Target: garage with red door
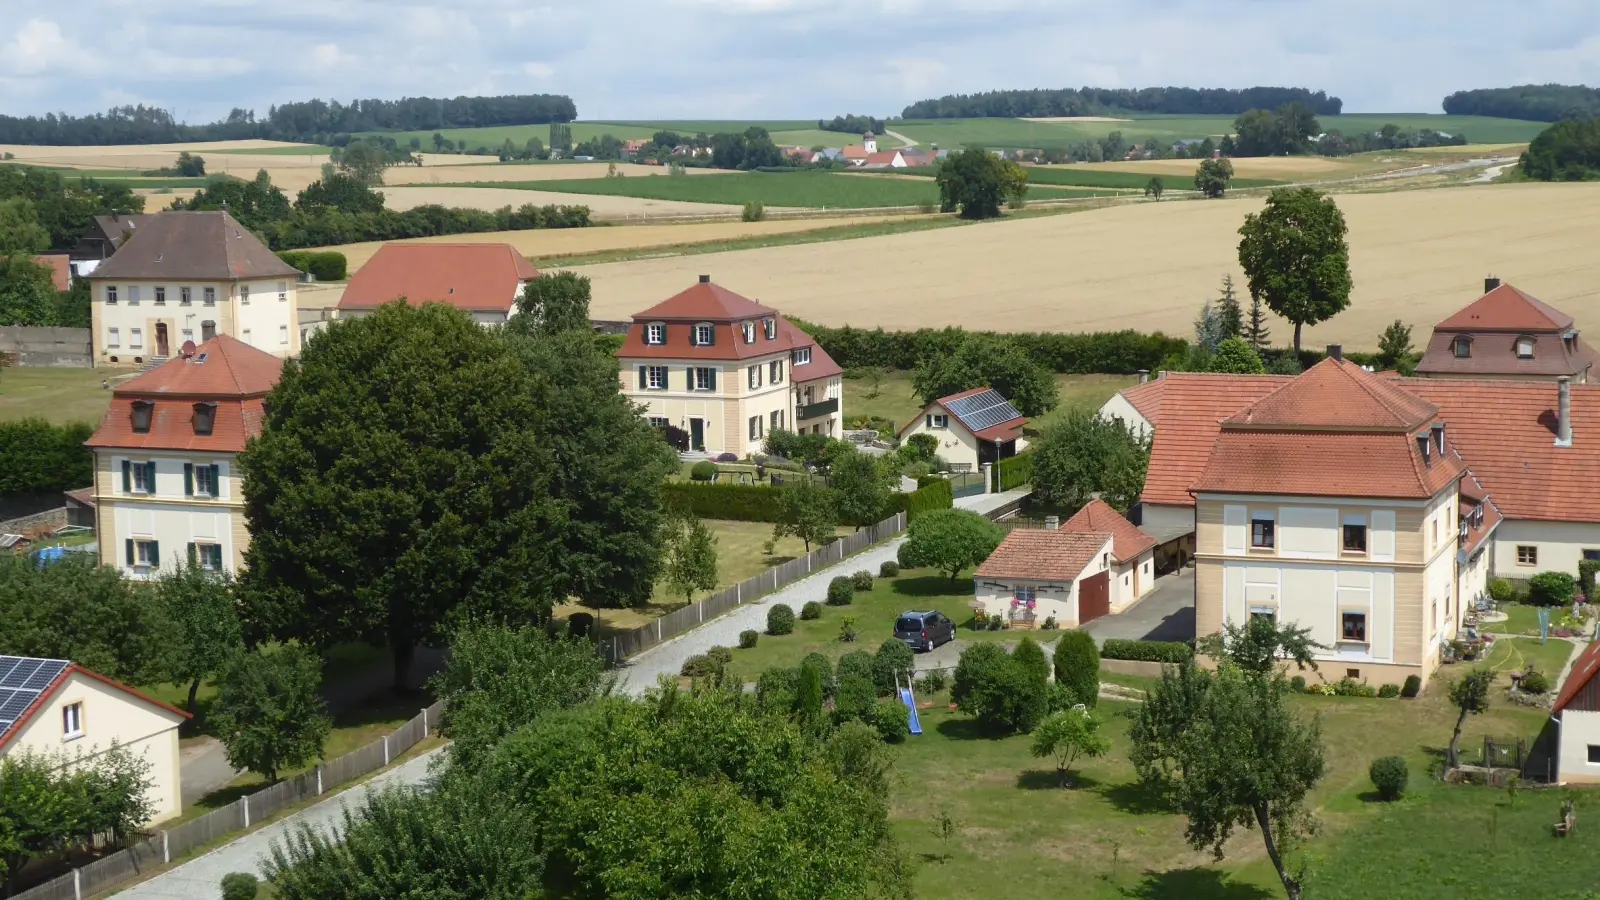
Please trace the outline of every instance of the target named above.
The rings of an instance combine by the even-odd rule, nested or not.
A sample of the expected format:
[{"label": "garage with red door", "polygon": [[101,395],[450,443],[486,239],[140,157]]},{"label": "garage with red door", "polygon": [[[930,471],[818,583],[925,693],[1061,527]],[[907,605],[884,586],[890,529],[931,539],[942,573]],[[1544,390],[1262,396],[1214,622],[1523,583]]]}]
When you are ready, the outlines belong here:
[{"label": "garage with red door", "polygon": [[1110,572],[1103,571],[1078,582],[1078,623],[1079,627],[1108,614],[1110,610],[1109,590],[1110,580]]}]

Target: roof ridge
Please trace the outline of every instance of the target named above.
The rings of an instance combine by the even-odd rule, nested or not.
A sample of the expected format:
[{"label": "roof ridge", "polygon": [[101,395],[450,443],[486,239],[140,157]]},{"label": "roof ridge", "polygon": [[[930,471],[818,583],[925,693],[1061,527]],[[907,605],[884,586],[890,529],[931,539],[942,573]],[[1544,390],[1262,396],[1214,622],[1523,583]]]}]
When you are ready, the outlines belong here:
[{"label": "roof ridge", "polygon": [[[1381,394],[1376,388],[1381,382],[1373,374],[1354,364],[1339,360],[1341,372],[1349,367],[1350,371],[1346,372],[1346,377],[1356,383],[1370,396],[1398,419],[1404,419],[1403,411],[1395,403],[1391,402],[1392,397]],[[1417,396],[1416,400],[1427,405],[1435,407],[1432,416],[1437,414],[1437,406]],[[1394,385],[1396,389],[1404,392],[1404,388]],[[1353,373],[1358,370],[1362,373],[1359,377]]]}]

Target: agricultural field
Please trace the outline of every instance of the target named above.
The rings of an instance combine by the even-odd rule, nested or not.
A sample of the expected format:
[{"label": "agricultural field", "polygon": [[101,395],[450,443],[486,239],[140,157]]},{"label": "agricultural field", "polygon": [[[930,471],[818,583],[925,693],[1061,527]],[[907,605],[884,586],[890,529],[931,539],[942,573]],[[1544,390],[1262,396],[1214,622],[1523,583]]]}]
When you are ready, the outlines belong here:
[{"label": "agricultural field", "polygon": [[[1096,164],[1024,165],[1031,186],[1046,189],[1061,186],[1119,190],[1142,191],[1149,181],[1150,174],[1122,170],[1114,163]],[[1174,166],[1173,178],[1166,177],[1169,173],[1161,172],[1166,188],[1177,191],[1191,189],[1193,175],[1199,163],[1194,160],[1173,160],[1168,162],[1187,164],[1187,168]],[[937,176],[937,168],[932,166],[887,170],[873,170],[861,174],[910,176],[931,178]],[[1230,182],[1232,188],[1268,187],[1288,183],[1279,179],[1243,178],[1237,177]]]},{"label": "agricultural field", "polygon": [[[525,204],[544,205],[578,205],[590,207],[593,219],[618,220],[724,213],[738,214],[741,206],[615,194],[605,191],[591,192],[581,186],[612,184],[616,179],[591,179],[559,182],[530,182],[527,189],[518,188],[516,183],[494,183],[483,186],[444,186],[394,185],[381,188],[388,209],[403,210],[429,204],[492,210],[507,206],[519,207]],[[722,179],[692,179],[696,181]]]},{"label": "agricultural field", "polygon": [[[766,127],[776,145],[840,147],[850,143],[859,143],[860,136],[847,133],[819,131],[814,120],[750,121],[702,121],[622,121],[582,121],[570,123],[574,144],[609,134],[621,140],[648,139],[660,131],[673,131],[689,137],[699,133],[741,132],[753,126]],[[439,129],[441,136],[473,149],[482,147],[492,150],[498,149],[508,139],[520,147],[533,137],[548,145],[549,125],[524,125],[475,128]],[[384,133],[404,146],[413,136],[422,141],[424,149],[432,149],[432,130]],[[890,138],[880,139],[880,148],[887,150],[901,146],[900,142]]]},{"label": "agricultural field", "polygon": [[[593,310],[598,317],[623,317],[692,283],[698,273],[711,272],[718,283],[796,316],[824,324],[907,329],[953,325],[1003,331],[1140,329],[1187,335],[1199,302],[1214,295],[1224,274],[1244,282],[1237,261],[1238,230],[1247,214],[1261,209],[1259,197],[1222,200],[1123,204],[1066,215],[1014,218],[966,226],[801,247],[776,247],[672,259],[639,260],[578,268],[594,280]],[[1419,343],[1434,323],[1479,296],[1484,275],[1493,273],[1576,317],[1581,326],[1600,327],[1593,286],[1600,278],[1600,261],[1590,251],[1588,235],[1569,223],[1600,219],[1600,184],[1509,184],[1336,196],[1349,224],[1354,291],[1350,309],[1304,332],[1306,345],[1339,342],[1352,349],[1374,350],[1380,330],[1397,318],[1414,326]],[[1293,328],[1273,318],[1273,339],[1287,343]]]}]

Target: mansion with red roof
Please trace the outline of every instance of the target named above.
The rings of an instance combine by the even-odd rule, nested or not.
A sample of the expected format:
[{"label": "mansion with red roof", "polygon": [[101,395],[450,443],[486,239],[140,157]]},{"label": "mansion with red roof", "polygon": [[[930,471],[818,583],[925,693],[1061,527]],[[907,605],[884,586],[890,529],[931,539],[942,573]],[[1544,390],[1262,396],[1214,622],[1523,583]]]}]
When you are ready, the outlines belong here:
[{"label": "mansion with red roof", "polygon": [[644,408],[644,414],[656,427],[675,426],[689,434],[691,450],[716,455],[726,452],[744,456],[760,452],[767,434],[774,430],[840,436],[843,418],[842,369],[806,334],[775,310],[712,283],[704,274],[697,284],[634,316],[623,345],[618,351],[621,393]]}]

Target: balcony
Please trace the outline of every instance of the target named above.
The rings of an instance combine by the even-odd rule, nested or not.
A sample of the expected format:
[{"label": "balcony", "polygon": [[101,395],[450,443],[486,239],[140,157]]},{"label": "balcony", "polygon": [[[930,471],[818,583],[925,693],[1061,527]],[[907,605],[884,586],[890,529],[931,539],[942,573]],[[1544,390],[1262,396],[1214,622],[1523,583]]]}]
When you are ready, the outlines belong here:
[{"label": "balcony", "polygon": [[796,412],[796,421],[803,421],[822,417],[839,412],[839,400],[835,398],[811,404],[799,406]]}]

